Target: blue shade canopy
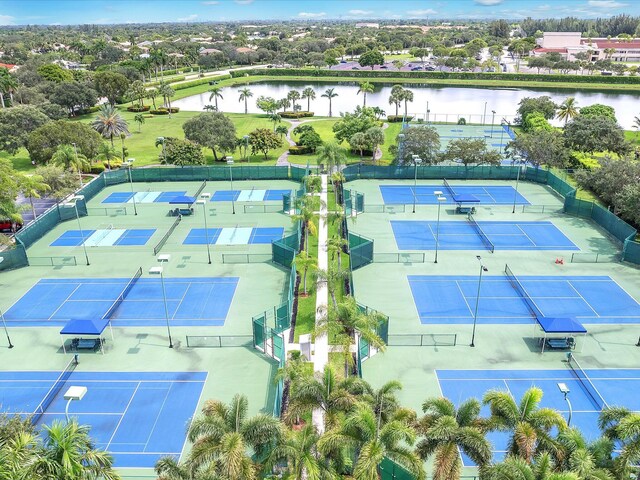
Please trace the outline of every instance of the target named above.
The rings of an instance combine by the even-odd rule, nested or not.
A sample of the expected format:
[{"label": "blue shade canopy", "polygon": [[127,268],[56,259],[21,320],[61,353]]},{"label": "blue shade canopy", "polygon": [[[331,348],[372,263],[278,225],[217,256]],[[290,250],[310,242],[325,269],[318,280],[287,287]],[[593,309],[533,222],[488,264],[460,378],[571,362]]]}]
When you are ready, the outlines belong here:
[{"label": "blue shade canopy", "polygon": [[175,197],[168,202],[171,204],[191,204],[195,203],[196,199],[197,198],[185,195],[182,195]]},{"label": "blue shade canopy", "polygon": [[564,317],[539,317],[537,320],[545,333],[587,333],[586,328],[579,322],[573,318]]},{"label": "blue shade canopy", "polygon": [[109,323],[109,319],[98,319],[94,320],[84,319],[71,319],[63,328],[60,332],[61,335],[101,335]]}]

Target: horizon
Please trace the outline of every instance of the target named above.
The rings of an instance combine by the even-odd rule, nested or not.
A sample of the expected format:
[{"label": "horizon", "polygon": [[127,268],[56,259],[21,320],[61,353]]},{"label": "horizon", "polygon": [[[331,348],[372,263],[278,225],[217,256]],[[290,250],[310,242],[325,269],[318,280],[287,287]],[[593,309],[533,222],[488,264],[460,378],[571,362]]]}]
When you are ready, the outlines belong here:
[{"label": "horizon", "polygon": [[0,27],[36,25],[48,26],[111,25],[175,23],[199,24],[204,23],[269,22],[378,21],[382,20],[402,22],[421,21],[486,21],[496,19],[516,21],[530,17],[535,19],[573,17],[584,19],[608,18],[621,14],[640,15],[640,4],[622,0],[565,0],[560,6],[549,0],[431,0],[427,1],[401,0],[393,3],[393,9],[389,8],[389,2],[378,0],[323,0],[296,1],[292,0],[184,0],[180,1],[158,0],[154,2],[159,8],[149,8],[149,2],[140,0],[60,0],[55,2],[46,0],[6,0],[0,6]]}]

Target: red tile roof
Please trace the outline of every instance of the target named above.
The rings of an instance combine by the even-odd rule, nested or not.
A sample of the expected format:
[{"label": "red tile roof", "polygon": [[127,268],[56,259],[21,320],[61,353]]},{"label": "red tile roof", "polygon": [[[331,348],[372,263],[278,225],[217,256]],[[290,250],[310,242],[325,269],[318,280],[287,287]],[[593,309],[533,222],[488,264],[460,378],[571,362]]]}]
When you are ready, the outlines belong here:
[{"label": "red tile roof", "polygon": [[5,68],[9,70],[15,67],[17,65],[13,64],[10,64],[0,63],[0,68]]},{"label": "red tile roof", "polygon": [[[632,42],[625,42],[602,40],[592,40],[592,46],[602,49],[608,48],[621,49],[640,49],[640,42],[636,41]],[[588,45],[588,41],[586,39],[582,39],[581,43],[584,45]]]}]

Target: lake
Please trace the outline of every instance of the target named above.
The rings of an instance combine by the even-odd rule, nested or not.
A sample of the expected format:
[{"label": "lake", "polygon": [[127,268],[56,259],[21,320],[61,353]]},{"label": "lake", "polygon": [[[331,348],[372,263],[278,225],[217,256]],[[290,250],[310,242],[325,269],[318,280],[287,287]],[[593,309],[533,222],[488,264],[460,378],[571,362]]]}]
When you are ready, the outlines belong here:
[{"label": "lake", "polygon": [[[625,129],[632,129],[635,116],[640,115],[640,93],[601,92],[586,90],[552,90],[517,88],[493,88],[430,86],[416,84],[404,86],[414,92],[414,101],[408,104],[408,115],[432,121],[455,122],[460,117],[464,117],[467,122],[480,123],[499,123],[502,118],[512,122],[518,103],[522,98],[547,95],[558,104],[571,95],[575,97],[579,108],[596,103],[606,104],[614,108],[619,122]],[[307,87],[312,87],[316,92],[316,99],[311,101],[311,110],[318,116],[329,116],[329,100],[320,96],[327,88],[332,88],[339,95],[333,99],[333,116],[338,116],[340,112],[353,111],[356,106],[363,103],[362,94],[357,94],[358,88],[357,82],[321,83],[268,81],[248,85],[253,95],[248,101],[248,113],[263,113],[256,107],[256,99],[261,96],[268,96],[278,99],[285,97],[289,91],[296,90],[300,92]],[[367,95],[367,106],[382,108],[389,115],[395,114],[395,107],[388,102],[392,84],[375,84],[375,91]],[[239,101],[239,90],[242,86],[223,88],[221,92],[224,98],[217,101],[222,112],[244,113],[244,102]],[[202,111],[205,106],[215,102],[209,100],[209,92],[173,101],[172,105],[187,111]],[[307,109],[307,99],[298,101],[303,110]],[[402,114],[405,107],[401,106],[398,113]]]}]

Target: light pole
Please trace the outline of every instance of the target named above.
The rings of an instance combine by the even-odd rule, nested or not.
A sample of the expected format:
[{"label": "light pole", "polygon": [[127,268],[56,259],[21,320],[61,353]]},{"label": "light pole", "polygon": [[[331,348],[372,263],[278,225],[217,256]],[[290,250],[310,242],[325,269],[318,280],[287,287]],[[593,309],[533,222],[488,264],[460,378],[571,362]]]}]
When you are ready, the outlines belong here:
[{"label": "light pole", "polygon": [[[173,348],[172,338],[171,334],[167,301],[166,292],[164,281],[163,266],[159,266],[157,267],[151,267],[149,270],[149,274],[154,275],[160,275],[163,297],[166,323],[168,335],[169,343],[169,348]],[[157,261],[161,263],[168,263],[170,259],[170,255],[165,254],[157,256]]]},{"label": "light pole", "polygon": [[504,150],[503,145],[504,127],[505,125],[504,120],[505,119],[501,120],[501,129],[500,144],[500,148],[502,154]]},{"label": "light pole", "polygon": [[230,181],[231,187],[231,193],[232,209],[232,213],[235,214],[235,198],[233,188],[233,182],[232,167],[234,163],[233,158],[234,157],[228,157],[226,162],[229,166]]},{"label": "light pole", "polygon": [[203,211],[205,231],[205,236],[207,249],[208,259],[208,263],[211,264],[211,259],[209,242],[208,235],[207,217],[206,206],[207,201],[210,197],[210,193],[204,193],[201,195],[201,199],[196,201],[196,204],[203,206]]},{"label": "light pole", "polygon": [[132,196],[133,205],[134,209],[134,213],[137,217],[137,209],[132,179],[132,166],[135,160],[135,158],[129,158],[127,161],[122,164],[127,167],[129,176],[129,180]]},{"label": "light pole", "polygon": [[429,124],[429,119],[430,109],[427,109],[427,114],[426,123]]},{"label": "light pole", "polygon": [[518,162],[517,173],[516,184],[514,193],[513,206],[512,213],[515,213],[516,203],[518,194],[518,190],[520,173],[522,166],[522,161]]},{"label": "light pole", "polygon": [[484,127],[485,123],[486,115],[487,103],[489,102],[485,101],[484,104],[484,108],[482,120],[482,124]]},{"label": "light pole", "polygon": [[418,165],[422,163],[422,159],[417,155],[412,155],[413,160],[414,164],[414,179],[413,200],[413,212],[415,215],[416,209],[416,202],[417,196],[416,192],[417,186],[417,169]]},{"label": "light pole", "polygon": [[437,224],[436,231],[436,240],[435,259],[434,263],[438,263],[438,258],[439,238],[439,233],[440,213],[441,203],[446,201],[446,197],[444,197],[441,191],[434,191],[438,204]]},{"label": "light pole", "polygon": [[63,398],[67,401],[65,408],[65,414],[66,422],[68,423],[70,419],[69,416],[69,407],[72,401],[80,401],[86,395],[87,391],[87,387],[83,386],[71,386],[65,393]]},{"label": "light pole", "polygon": [[491,126],[491,138],[493,138],[493,128],[496,111],[495,110],[491,110],[492,114],[492,120],[490,128]]},{"label": "light pole", "polygon": [[74,208],[79,229],[87,266],[91,265],[90,264],[84,236],[80,221],[79,214],[77,207],[77,201],[85,199],[83,195],[78,195],[71,197],[71,201],[63,204],[63,207],[70,208]]},{"label": "light pole", "polygon": [[568,387],[565,383],[557,383],[557,385],[560,391],[563,395],[566,402],[569,408],[569,415],[567,423],[567,426],[570,427],[570,425],[572,417],[572,406],[570,401],[568,397],[569,392],[570,394],[570,390]]},{"label": "light pole", "polygon": [[80,187],[84,186],[83,185],[82,177],[82,173],[79,165],[78,162],[77,143],[72,143],[73,148],[74,146],[74,150],[75,156],[76,166],[78,169],[80,183]]},{"label": "light pole", "polygon": [[244,135],[243,137],[245,144],[245,161],[249,162],[248,161],[248,149],[249,137],[248,135]]},{"label": "light pole", "polygon": [[10,349],[14,347],[14,346],[11,341],[8,331],[4,314],[2,310],[0,310],[0,319],[2,320],[3,326],[7,340],[8,340],[8,348]]},{"label": "light pole", "polygon": [[475,348],[475,334],[477,322],[477,318],[479,302],[481,285],[482,278],[483,272],[487,272],[488,270],[483,264],[480,256],[475,256],[480,263],[480,269],[478,282],[478,286],[476,300],[474,314],[474,320],[473,327],[472,338],[470,346]]},{"label": "light pole", "polygon": [[163,163],[167,164],[166,163],[166,159],[165,144],[165,138],[161,136],[162,137],[157,137],[156,142],[156,146],[157,148],[157,143],[161,143],[162,145],[162,149]]}]

